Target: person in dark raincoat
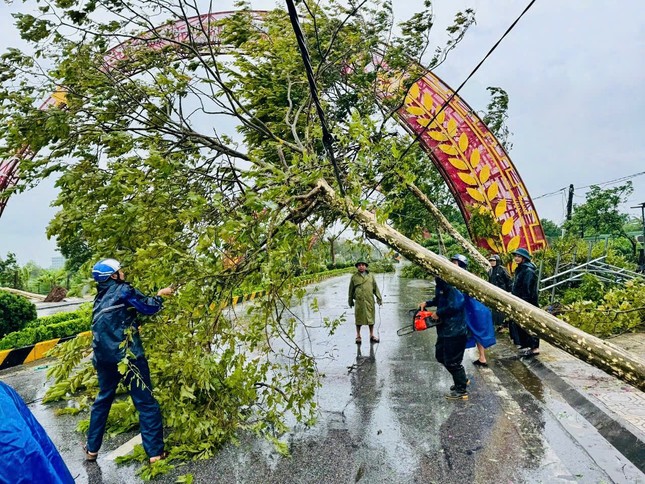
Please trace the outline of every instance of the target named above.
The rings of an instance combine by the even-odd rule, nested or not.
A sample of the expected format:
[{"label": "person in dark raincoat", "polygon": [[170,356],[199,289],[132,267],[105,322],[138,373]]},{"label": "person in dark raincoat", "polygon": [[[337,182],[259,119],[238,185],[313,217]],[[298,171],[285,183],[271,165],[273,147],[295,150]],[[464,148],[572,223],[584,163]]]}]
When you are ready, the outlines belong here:
[{"label": "person in dark raincoat", "polygon": [[[512,252],[517,267],[515,271],[512,287],[512,294],[535,306],[538,306],[538,287],[537,268],[531,261],[531,256],[525,248],[519,248]],[[519,346],[520,356],[533,356],[539,354],[539,338],[531,335],[514,321],[509,323],[509,328],[511,337],[515,344]]]},{"label": "person in dark raincoat", "polygon": [[[95,461],[101,446],[109,412],[120,382],[123,378],[138,412],[143,447],[151,463],[167,457],[164,447],[162,418],[159,406],[152,393],[152,386],[148,364],[139,334],[138,313],[151,316],[162,309],[162,296],[169,296],[173,294],[172,287],[160,289],[155,297],[148,297],[125,282],[120,263],[114,259],[105,259],[96,263],[91,274],[99,286],[92,313],[93,353],[92,363],[97,372],[100,391],[91,409],[90,422],[85,448],[86,460]],[[125,375],[120,372],[119,366],[127,358],[127,365]]]},{"label": "person in dark raincoat", "polygon": [[350,308],[355,307],[356,344],[360,344],[362,342],[360,331],[361,326],[368,325],[371,343],[379,343],[379,338],[374,335],[375,309],[374,298],[376,297],[377,304],[382,305],[382,297],[374,276],[368,270],[368,263],[360,261],[355,264],[357,272],[351,277],[348,294],[348,304]]},{"label": "person in dark raincoat", "polygon": [[[468,380],[462,362],[468,337],[468,331],[466,321],[465,297],[461,292],[440,278],[435,278],[435,297],[431,300],[420,303],[419,306],[422,311],[427,307],[435,306],[436,310],[432,316],[434,320],[439,320],[440,324],[436,326],[437,330],[437,340],[435,348],[435,359],[444,366],[450,373],[453,379],[453,384],[450,388],[450,393],[445,395],[448,400],[468,400],[468,394],[467,388]],[[452,262],[465,269],[465,263],[461,259],[453,258]]]},{"label": "person in dark raincoat", "polygon": [[[495,254],[490,256],[488,260],[491,266],[488,282],[508,292],[510,292],[512,288],[512,279],[503,264],[499,256]],[[508,325],[505,322],[505,315],[497,310],[492,310],[494,326],[498,329]]]},{"label": "person in dark raincoat", "polygon": [[36,419],[23,400],[10,386],[0,381],[0,483],[21,483],[73,484],[74,480],[57,449],[41,425]]}]

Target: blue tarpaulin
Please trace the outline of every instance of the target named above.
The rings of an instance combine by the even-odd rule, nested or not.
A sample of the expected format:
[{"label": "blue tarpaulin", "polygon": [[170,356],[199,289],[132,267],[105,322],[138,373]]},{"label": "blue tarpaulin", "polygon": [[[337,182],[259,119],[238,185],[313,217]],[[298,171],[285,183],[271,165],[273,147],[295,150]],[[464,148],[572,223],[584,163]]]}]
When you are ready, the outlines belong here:
[{"label": "blue tarpaulin", "polygon": [[75,483],[73,478],[56,448],[42,427],[33,415],[20,396],[9,386],[0,381],[0,483],[17,484],[37,483],[42,484],[62,484]]},{"label": "blue tarpaulin", "polygon": [[471,349],[478,341],[485,349],[496,344],[491,310],[487,306],[465,294],[466,321],[470,334],[466,347]]}]

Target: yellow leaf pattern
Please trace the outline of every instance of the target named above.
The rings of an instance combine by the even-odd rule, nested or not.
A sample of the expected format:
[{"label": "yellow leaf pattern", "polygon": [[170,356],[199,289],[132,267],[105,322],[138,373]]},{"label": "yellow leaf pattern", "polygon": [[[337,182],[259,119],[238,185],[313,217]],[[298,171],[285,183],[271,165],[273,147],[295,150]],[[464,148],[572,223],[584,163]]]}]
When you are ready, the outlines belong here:
[{"label": "yellow leaf pattern", "polygon": [[489,246],[493,251],[498,253],[503,251],[500,251],[498,246],[494,239],[490,238],[487,238],[486,240]]},{"label": "yellow leaf pattern", "polygon": [[459,138],[459,143],[458,141],[460,152],[465,152],[468,147],[469,141],[467,135],[464,133],[462,133]]},{"label": "yellow leaf pattern", "polygon": [[467,173],[465,173],[459,172],[458,175],[461,180],[468,185],[473,186],[477,186],[477,181],[474,177]]},{"label": "yellow leaf pattern", "polygon": [[470,163],[473,168],[474,168],[479,164],[481,155],[480,154],[479,149],[474,149],[471,154],[470,157]]},{"label": "yellow leaf pattern", "polygon": [[440,144],[439,147],[443,152],[449,155],[458,155],[458,153],[456,147],[450,144]]},{"label": "yellow leaf pattern", "polygon": [[433,108],[433,101],[431,95],[427,93],[423,95],[422,99],[422,103],[425,108],[427,112],[431,112]]},{"label": "yellow leaf pattern", "polygon": [[424,115],[426,112],[424,109],[416,106],[408,106],[406,109],[407,112],[413,115],[418,116]]},{"label": "yellow leaf pattern", "polygon": [[448,120],[447,128],[447,132],[448,136],[453,137],[456,135],[458,126],[456,120],[452,118]]},{"label": "yellow leaf pattern", "polygon": [[420,87],[418,82],[416,83],[410,87],[409,94],[409,95],[415,99],[416,99],[419,97],[420,91]]},{"label": "yellow leaf pattern", "polygon": [[497,196],[499,192],[499,187],[497,183],[494,182],[488,187],[487,192],[487,197],[489,201],[490,201],[494,200]]},{"label": "yellow leaf pattern", "polygon": [[511,231],[513,229],[514,221],[512,217],[509,217],[508,219],[504,221],[501,231],[504,236],[508,235]]},{"label": "yellow leaf pattern", "polygon": [[[510,252],[522,245],[523,235],[513,231],[516,223],[520,224],[522,220],[507,215],[509,194],[506,190],[502,171],[491,174],[494,165],[487,163],[481,164],[482,154],[479,149],[487,149],[485,140],[479,141],[475,130],[473,137],[469,137],[470,131],[460,131],[461,122],[442,111],[437,114],[439,106],[435,104],[431,89],[425,87],[421,90],[421,85],[417,83],[411,86],[405,100],[404,112],[415,117],[418,125],[428,128],[426,132],[428,139],[434,140],[433,145],[448,156],[447,161],[454,168],[459,179],[466,185],[465,190],[477,206],[493,211],[496,218],[502,222],[500,238],[487,238],[486,242],[490,248],[496,252]],[[430,120],[436,115],[435,121],[431,124]],[[511,192],[509,197],[515,198]]]},{"label": "yellow leaf pattern", "polygon": [[490,176],[490,168],[488,165],[484,165],[481,170],[479,175],[479,179],[482,185],[483,184],[484,184],[489,180]]},{"label": "yellow leaf pattern", "polygon": [[500,218],[502,214],[506,212],[507,203],[505,199],[503,199],[496,205],[495,210],[495,217]]},{"label": "yellow leaf pattern", "polygon": [[483,203],[485,202],[484,197],[478,190],[471,188],[467,188],[466,190],[469,195],[475,200],[480,202]]},{"label": "yellow leaf pattern", "polygon": [[518,248],[520,243],[520,236],[518,235],[512,238],[509,242],[507,246],[507,252],[511,252]]},{"label": "yellow leaf pattern", "polygon": [[449,138],[448,137],[442,133],[438,131],[428,131],[429,136],[433,139],[437,141],[445,141]]},{"label": "yellow leaf pattern", "polygon": [[468,165],[462,160],[458,158],[449,158],[448,160],[451,165],[456,168],[460,170],[468,170]]}]

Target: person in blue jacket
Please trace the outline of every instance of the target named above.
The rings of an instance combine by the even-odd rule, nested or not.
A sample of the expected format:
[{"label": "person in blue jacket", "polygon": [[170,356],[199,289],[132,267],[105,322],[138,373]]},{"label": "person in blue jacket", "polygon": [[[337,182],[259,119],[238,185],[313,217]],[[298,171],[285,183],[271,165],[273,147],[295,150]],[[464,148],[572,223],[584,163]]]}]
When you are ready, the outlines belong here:
[{"label": "person in blue jacket", "polygon": [[[162,309],[162,296],[169,296],[173,294],[172,287],[160,289],[155,297],[146,296],[126,282],[119,262],[114,259],[104,259],[95,264],[92,273],[93,278],[98,284],[98,292],[94,302],[92,315],[93,351],[92,363],[97,372],[100,391],[91,409],[90,423],[85,449],[87,461],[95,461],[101,446],[109,412],[119,383],[123,377],[139,416],[142,443],[151,463],[167,457],[164,447],[162,418],[159,405],[153,395],[149,369],[138,330],[139,326],[138,314],[153,315]],[[127,357],[128,366],[124,376],[120,373],[118,366]]]},{"label": "person in blue jacket", "polygon": [[[461,292],[440,278],[435,278],[435,297],[431,300],[420,303],[420,308],[437,306],[432,318],[441,322],[437,327],[437,340],[435,348],[435,359],[451,373],[454,383],[446,397],[450,400],[468,400],[467,386],[468,380],[462,363],[468,336],[466,321],[465,298]],[[464,269],[467,265],[467,260],[463,255],[457,254],[450,260]]]},{"label": "person in blue jacket", "polygon": [[13,388],[0,381],[0,483],[24,484],[35,483],[62,484],[73,484],[74,480],[57,449],[41,425],[36,419],[23,400]]}]

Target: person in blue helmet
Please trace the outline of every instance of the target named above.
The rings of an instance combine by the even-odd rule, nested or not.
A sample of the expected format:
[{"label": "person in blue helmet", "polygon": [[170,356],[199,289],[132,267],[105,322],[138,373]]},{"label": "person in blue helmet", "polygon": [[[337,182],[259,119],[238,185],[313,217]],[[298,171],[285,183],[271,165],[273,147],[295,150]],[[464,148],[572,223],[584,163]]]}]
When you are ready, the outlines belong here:
[{"label": "person in blue helmet", "polygon": [[[92,362],[98,374],[99,393],[92,406],[87,441],[84,447],[87,461],[95,461],[101,446],[109,412],[116,394],[117,386],[123,378],[138,412],[143,446],[151,463],[167,457],[164,447],[162,418],[158,403],[153,395],[149,369],[138,330],[139,326],[138,314],[153,315],[162,309],[162,296],[169,296],[173,294],[172,287],[161,288],[153,298],[145,295],[124,281],[124,273],[119,262],[114,259],[103,259],[95,264],[92,271],[92,276],[99,285],[92,312],[93,356]],[[128,366],[125,374],[121,374],[117,365],[127,357]]]},{"label": "person in blue helmet", "polygon": [[[427,307],[435,306],[436,310],[432,316],[433,320],[439,320],[440,324],[436,326],[437,330],[437,340],[435,348],[435,359],[444,366],[452,376],[454,384],[450,387],[450,391],[445,397],[450,400],[465,400],[469,399],[467,388],[468,380],[462,363],[468,337],[466,320],[465,297],[461,292],[437,276],[435,280],[435,297],[431,300],[420,303],[419,306],[422,311]],[[463,269],[467,267],[467,258],[460,254],[455,254],[450,261]]]},{"label": "person in blue helmet", "polygon": [[[514,274],[512,288],[512,294],[535,306],[538,306],[538,287],[537,268],[531,261],[531,254],[524,248],[519,248],[512,252],[517,267]],[[530,357],[539,354],[539,339],[530,334],[515,322],[509,322],[509,332],[514,343],[520,347],[519,356]]]}]

